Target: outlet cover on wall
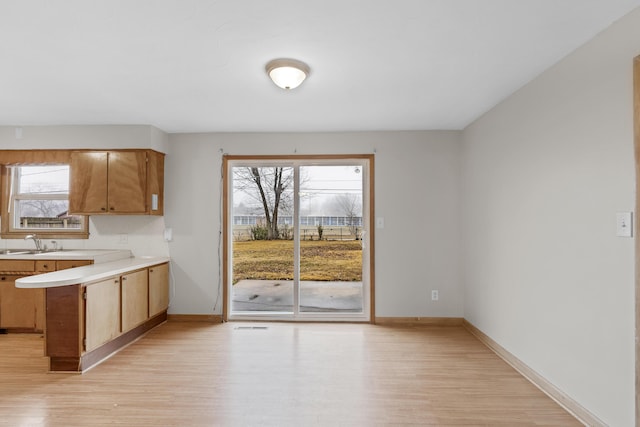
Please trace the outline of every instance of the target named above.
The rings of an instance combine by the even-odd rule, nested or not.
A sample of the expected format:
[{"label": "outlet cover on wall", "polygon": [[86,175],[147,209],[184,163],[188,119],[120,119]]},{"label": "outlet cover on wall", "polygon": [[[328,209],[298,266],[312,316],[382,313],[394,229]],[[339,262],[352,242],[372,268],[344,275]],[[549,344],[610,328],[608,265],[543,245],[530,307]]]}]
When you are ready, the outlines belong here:
[{"label": "outlet cover on wall", "polygon": [[431,293],[431,297],[432,301],[438,301],[439,299],[439,291],[437,290],[432,290]]},{"label": "outlet cover on wall", "polygon": [[126,234],[118,234],[117,244],[127,244],[128,242],[128,235]]}]

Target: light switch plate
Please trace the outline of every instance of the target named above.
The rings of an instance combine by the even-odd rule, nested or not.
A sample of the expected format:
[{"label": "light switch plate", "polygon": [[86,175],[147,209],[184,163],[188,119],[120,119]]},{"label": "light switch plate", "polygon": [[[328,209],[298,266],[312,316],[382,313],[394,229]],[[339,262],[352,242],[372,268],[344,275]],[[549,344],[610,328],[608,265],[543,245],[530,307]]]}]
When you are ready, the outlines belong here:
[{"label": "light switch plate", "polygon": [[381,229],[385,228],[384,227],[384,217],[377,217],[376,220],[376,228]]},{"label": "light switch plate", "polygon": [[632,237],[633,231],[632,212],[618,212],[616,215],[616,235],[619,237]]}]

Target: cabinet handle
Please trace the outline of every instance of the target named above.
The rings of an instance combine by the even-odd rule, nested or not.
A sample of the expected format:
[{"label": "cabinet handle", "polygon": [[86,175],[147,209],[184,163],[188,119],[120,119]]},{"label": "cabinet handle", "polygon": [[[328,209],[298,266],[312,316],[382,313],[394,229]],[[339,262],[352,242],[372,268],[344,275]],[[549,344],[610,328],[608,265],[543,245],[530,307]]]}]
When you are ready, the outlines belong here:
[{"label": "cabinet handle", "polygon": [[118,283],[120,282],[116,279],[115,278],[114,283]]},{"label": "cabinet handle", "polygon": [[112,211],[116,209],[112,206],[111,208],[110,206],[110,210],[112,210]]},{"label": "cabinet handle", "polygon": [[152,273],[155,271],[152,269],[150,269],[149,272]]},{"label": "cabinet handle", "polygon": [[6,280],[6,276],[5,278],[4,276],[0,278],[1,281],[5,281]]},{"label": "cabinet handle", "polygon": [[126,281],[128,279],[126,277],[122,277],[122,281]]},{"label": "cabinet handle", "polygon": [[43,267],[44,269],[48,269],[48,267],[49,269],[48,264],[44,264]]},{"label": "cabinet handle", "polygon": [[102,212],[103,211],[106,211],[106,208],[105,207],[101,207]]}]

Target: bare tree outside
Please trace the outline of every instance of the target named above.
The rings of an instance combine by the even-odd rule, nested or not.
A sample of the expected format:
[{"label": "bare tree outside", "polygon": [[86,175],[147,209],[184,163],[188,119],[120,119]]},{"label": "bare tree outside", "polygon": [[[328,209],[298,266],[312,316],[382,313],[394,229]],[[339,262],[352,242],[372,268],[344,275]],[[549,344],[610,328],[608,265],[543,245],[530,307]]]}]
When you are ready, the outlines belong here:
[{"label": "bare tree outside", "polygon": [[362,201],[360,195],[352,193],[340,193],[335,198],[336,204],[337,204],[346,218],[347,225],[351,234],[354,235],[356,240],[360,240],[358,225],[358,220],[362,213]]},{"label": "bare tree outside", "polygon": [[22,216],[36,217],[51,218],[55,218],[67,213],[68,209],[68,202],[65,200],[49,200],[36,199],[32,200],[20,200],[20,211]]},{"label": "bare tree outside", "polygon": [[278,218],[281,212],[291,213],[293,205],[292,194],[293,178],[293,168],[289,167],[239,167],[233,168],[234,180],[234,190],[242,191],[253,202],[253,206],[264,214],[265,224],[268,232],[267,239],[271,240],[279,238]]}]

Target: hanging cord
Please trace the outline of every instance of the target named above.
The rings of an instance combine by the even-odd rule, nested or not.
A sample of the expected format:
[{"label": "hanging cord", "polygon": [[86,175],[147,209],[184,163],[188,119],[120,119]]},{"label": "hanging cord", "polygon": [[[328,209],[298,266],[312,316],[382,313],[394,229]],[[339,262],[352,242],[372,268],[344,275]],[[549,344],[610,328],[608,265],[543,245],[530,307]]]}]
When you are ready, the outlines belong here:
[{"label": "hanging cord", "polygon": [[222,241],[223,241],[222,237],[223,199],[224,173],[224,151],[222,148],[218,151],[221,155],[220,162],[219,200],[219,213],[218,246],[217,252],[218,270],[218,283],[216,299],[213,308],[213,312],[215,315],[220,298],[222,287]]}]

